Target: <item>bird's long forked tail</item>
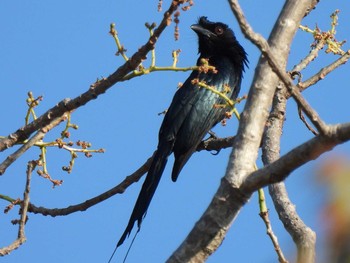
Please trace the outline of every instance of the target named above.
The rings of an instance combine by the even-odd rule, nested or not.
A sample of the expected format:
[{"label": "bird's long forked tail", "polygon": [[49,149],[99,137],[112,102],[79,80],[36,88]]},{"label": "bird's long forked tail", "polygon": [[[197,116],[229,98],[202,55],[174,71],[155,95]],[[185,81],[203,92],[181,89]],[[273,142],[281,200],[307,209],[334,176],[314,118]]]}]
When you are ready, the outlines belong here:
[{"label": "bird's long forked tail", "polygon": [[[142,187],[131,215],[127,226],[124,232],[118,242],[115,249],[108,262],[112,262],[111,261],[118,247],[122,245],[126,238],[130,235],[136,221],[138,229],[136,234],[139,232],[143,218],[146,216],[147,210],[155,192],[159,183],[161,177],[166,165],[168,157],[171,153],[170,147],[168,145],[164,147],[158,147],[147,175]],[[131,244],[132,245],[134,238]]]}]

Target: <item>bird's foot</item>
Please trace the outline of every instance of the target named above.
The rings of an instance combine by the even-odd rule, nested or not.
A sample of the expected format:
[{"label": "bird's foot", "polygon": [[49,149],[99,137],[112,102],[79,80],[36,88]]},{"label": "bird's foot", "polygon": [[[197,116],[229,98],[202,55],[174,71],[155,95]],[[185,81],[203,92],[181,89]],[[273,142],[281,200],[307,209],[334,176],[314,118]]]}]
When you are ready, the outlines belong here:
[{"label": "bird's foot", "polygon": [[[214,132],[210,130],[208,133],[210,136],[208,139],[204,140],[205,149],[209,141],[215,140],[219,138]],[[220,153],[221,149],[220,150],[212,151],[211,152],[212,155],[218,155]]]},{"label": "bird's foot", "polygon": [[208,133],[210,136],[207,140],[212,139],[218,139],[218,137],[215,132],[214,132],[210,130]]}]

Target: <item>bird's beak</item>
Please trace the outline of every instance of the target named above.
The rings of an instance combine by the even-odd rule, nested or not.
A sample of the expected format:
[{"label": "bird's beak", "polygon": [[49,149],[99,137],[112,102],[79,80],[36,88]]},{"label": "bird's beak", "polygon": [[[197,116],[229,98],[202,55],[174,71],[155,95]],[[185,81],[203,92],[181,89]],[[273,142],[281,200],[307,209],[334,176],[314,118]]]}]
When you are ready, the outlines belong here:
[{"label": "bird's beak", "polygon": [[215,34],[214,34],[210,31],[204,28],[200,25],[198,24],[193,24],[192,26],[191,24],[191,29],[197,33],[198,35],[202,35],[207,37],[209,38],[215,36]]}]

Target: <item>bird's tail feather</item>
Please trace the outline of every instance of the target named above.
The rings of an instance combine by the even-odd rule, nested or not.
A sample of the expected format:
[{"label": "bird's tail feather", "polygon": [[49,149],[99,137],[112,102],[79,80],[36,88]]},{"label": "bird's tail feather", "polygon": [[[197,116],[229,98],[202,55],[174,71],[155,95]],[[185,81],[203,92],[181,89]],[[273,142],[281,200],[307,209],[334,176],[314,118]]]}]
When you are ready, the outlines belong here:
[{"label": "bird's tail feather", "polygon": [[135,223],[137,221],[138,228],[140,229],[142,221],[145,216],[150,203],[158,185],[161,177],[166,165],[168,157],[171,153],[171,147],[168,145],[162,147],[158,147],[154,157],[152,163],[142,187],[127,226],[123,234],[117,244],[117,248],[121,245],[130,234]]}]

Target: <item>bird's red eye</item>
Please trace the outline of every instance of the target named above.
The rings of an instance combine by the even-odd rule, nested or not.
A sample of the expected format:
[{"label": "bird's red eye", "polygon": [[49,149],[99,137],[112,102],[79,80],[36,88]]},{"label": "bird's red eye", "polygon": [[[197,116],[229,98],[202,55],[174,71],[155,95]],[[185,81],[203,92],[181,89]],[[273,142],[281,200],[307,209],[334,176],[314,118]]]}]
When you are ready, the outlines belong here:
[{"label": "bird's red eye", "polygon": [[217,26],[216,28],[215,26],[215,32],[218,36],[219,35],[223,34],[224,30],[221,26]]}]

